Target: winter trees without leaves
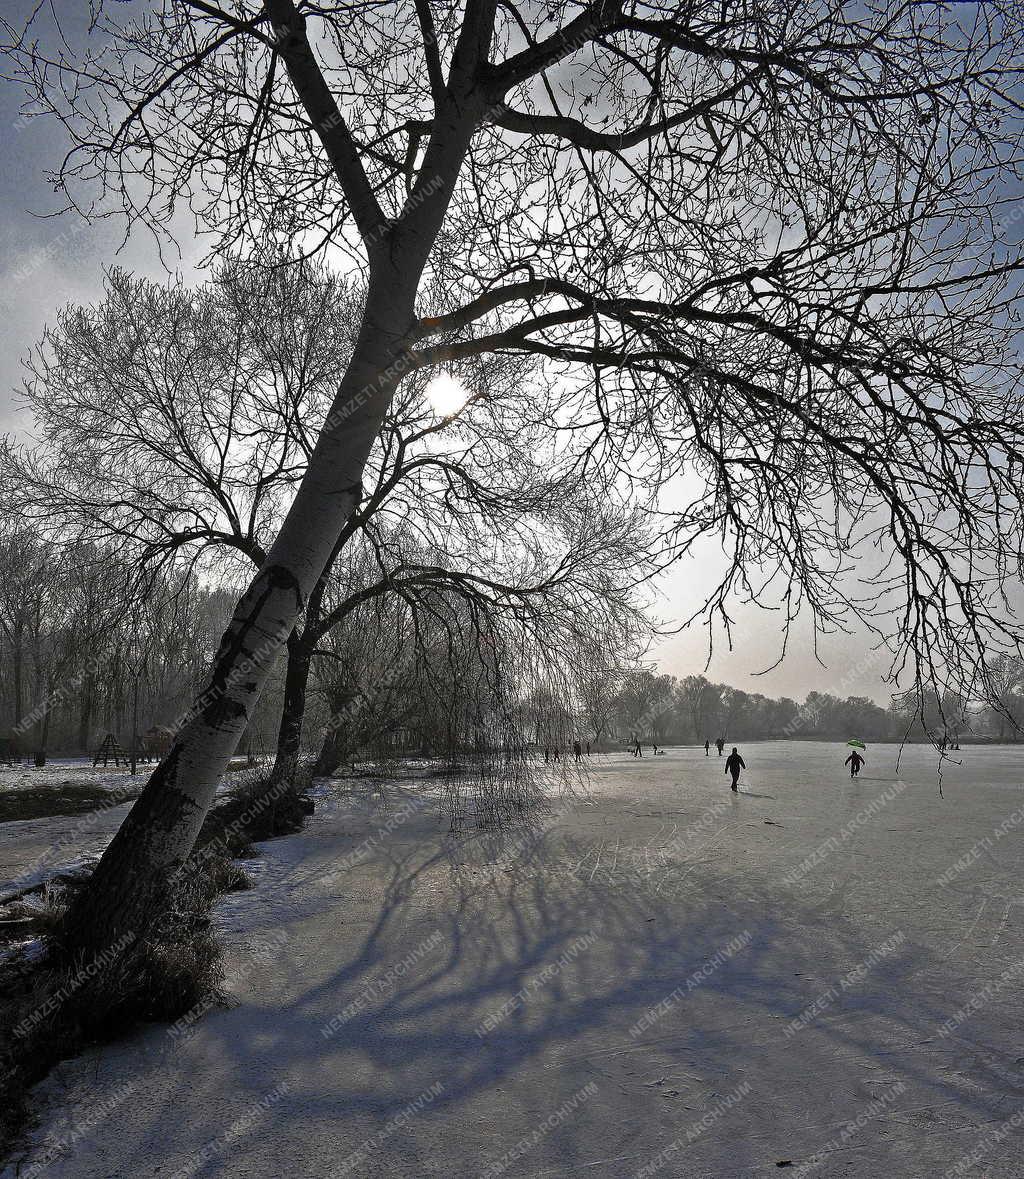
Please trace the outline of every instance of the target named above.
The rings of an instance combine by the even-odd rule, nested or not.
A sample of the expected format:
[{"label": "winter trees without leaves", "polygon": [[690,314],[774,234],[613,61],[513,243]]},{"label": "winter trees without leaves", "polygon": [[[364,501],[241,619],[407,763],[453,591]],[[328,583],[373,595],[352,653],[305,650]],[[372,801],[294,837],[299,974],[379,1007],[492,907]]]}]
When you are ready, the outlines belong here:
[{"label": "winter trees without leaves", "polygon": [[[0,470],[4,499],[56,545],[72,537],[101,546],[128,571],[136,570],[140,598],[164,564],[187,562],[219,586],[262,564],[293,486],[302,478],[315,435],[353,348],[349,326],[358,313],[359,295],[317,264],[278,257],[271,264],[221,264],[206,286],[158,285],[113,269],[100,304],[66,309],[31,357],[25,396],[38,446],[5,445]],[[598,496],[573,467],[573,447],[554,448],[550,433],[528,425],[529,371],[522,361],[471,362],[459,366],[466,399],[456,422],[438,414],[424,396],[425,379],[414,374],[391,403],[363,475],[364,494],[288,638],[283,705],[272,784],[295,779],[313,670],[332,702],[320,769],[361,746],[380,707],[364,707],[368,690],[387,700],[366,660],[350,661],[363,677],[341,674],[342,656],[363,639],[331,641],[335,631],[370,626],[379,656],[384,635],[393,626],[394,658],[412,659],[407,645],[422,645],[430,622],[458,615],[461,641],[477,647],[481,628],[549,654],[549,672],[571,696],[587,651],[606,663],[634,649],[642,623],[634,588],[653,568],[643,510]],[[381,614],[370,609],[386,597],[408,611],[409,629],[390,606]],[[362,699],[361,719],[348,718],[339,698]]]},{"label": "winter trees without leaves", "polygon": [[[597,0],[593,3],[321,6],[278,0],[231,6],[175,0],[129,18],[100,6],[93,53],[74,60],[40,25],[10,38],[11,68],[29,89],[33,109],[58,115],[72,143],[55,181],[74,206],[99,213],[117,206],[160,233],[185,204],[225,251],[283,231],[307,248],[344,252],[365,272],[366,296],[350,360],[284,520],[227,631],[210,676],[211,702],[181,736],[103,860],[78,913],[83,937],[108,944],[160,894],[161,882],[187,852],[268,670],[261,653],[285,642],[362,496],[363,469],[397,388],[413,369],[487,355],[530,354],[546,363],[560,427],[586,442],[587,463],[643,484],[696,472],[701,491],[677,516],[671,539],[683,555],[705,534],[723,537],[731,562],[704,609],[725,618],[733,595],[775,594],[787,618],[807,607],[826,625],[872,601],[879,627],[894,626],[894,658],[922,675],[978,670],[978,648],[1020,638],[999,594],[1001,580],[1020,571],[1021,420],[1018,369],[1008,361],[1018,291],[1016,234],[1002,222],[1020,173],[1020,16],[1008,1],[953,9],[903,0],[874,11],[822,0],[795,7],[767,0],[713,6]],[[855,594],[839,574],[867,546],[872,586]]]},{"label": "winter trees without leaves", "polygon": [[206,588],[181,564],[167,564],[150,578],[143,592],[116,550],[78,540],[56,546],[26,527],[10,529],[6,512],[0,514],[0,606],[5,621],[0,630],[0,664],[15,673],[0,678],[0,730],[22,755],[54,748],[91,753],[104,732],[131,733],[133,695],[141,705],[144,731],[183,713],[202,684],[202,675],[230,609],[225,592]]}]

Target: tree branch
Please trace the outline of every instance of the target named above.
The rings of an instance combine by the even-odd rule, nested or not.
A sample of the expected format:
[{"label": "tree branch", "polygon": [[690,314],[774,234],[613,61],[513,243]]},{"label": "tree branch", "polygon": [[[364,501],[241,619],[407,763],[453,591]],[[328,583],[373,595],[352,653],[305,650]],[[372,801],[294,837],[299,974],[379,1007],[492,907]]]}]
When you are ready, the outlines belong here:
[{"label": "tree branch", "polygon": [[358,229],[371,254],[378,248],[386,222],[382,211],[373,193],[351,134],[309,45],[305,19],[297,11],[293,0],[264,0],[278,38],[277,49],[285,63],[292,83],[322,143],[342,188]]},{"label": "tree branch", "polygon": [[624,0],[596,0],[591,6],[553,35],[513,56],[490,72],[489,90],[493,100],[500,101],[509,90],[570,56],[620,19]]},{"label": "tree branch", "polygon": [[556,136],[584,149],[594,151],[620,151],[665,134],[671,129],[684,125],[708,114],[720,103],[736,97],[748,84],[763,72],[763,67],[759,66],[744,75],[738,82],[724,90],[682,111],[653,123],[649,123],[618,133],[597,131],[578,120],[568,116],[542,115],[516,110],[503,104],[496,105],[491,112],[491,122],[507,130],[528,135]]},{"label": "tree branch", "polygon": [[425,60],[436,114],[441,108],[447,95],[447,91],[437,46],[436,32],[428,0],[414,0],[421,31]]}]

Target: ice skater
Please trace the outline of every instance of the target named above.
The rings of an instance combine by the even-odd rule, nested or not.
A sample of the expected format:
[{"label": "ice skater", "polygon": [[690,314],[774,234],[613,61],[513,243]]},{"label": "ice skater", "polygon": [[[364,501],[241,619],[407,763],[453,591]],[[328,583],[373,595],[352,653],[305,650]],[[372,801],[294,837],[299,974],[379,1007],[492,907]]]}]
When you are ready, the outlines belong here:
[{"label": "ice skater", "polygon": [[853,750],[843,765],[850,765],[850,774],[851,778],[858,776],[862,765],[865,764],[865,759],[861,756],[857,750]]},{"label": "ice skater", "polygon": [[709,756],[710,748],[710,741],[706,740],[704,744],[706,758]]},{"label": "ice skater", "polygon": [[715,742],[718,752],[719,756],[721,756],[723,752],[725,744],[724,738],[719,737]]},{"label": "ice skater", "polygon": [[639,738],[636,737],[633,752],[633,756],[642,758],[642,747]]},{"label": "ice skater", "polygon": [[738,793],[738,782],[741,770],[746,768],[745,764],[736,747],[733,747],[732,751],[725,763],[725,767],[726,773],[731,775],[731,790]]},{"label": "ice skater", "polygon": [[573,742],[573,749],[574,759],[577,764],[582,761],[582,746],[579,740]]}]

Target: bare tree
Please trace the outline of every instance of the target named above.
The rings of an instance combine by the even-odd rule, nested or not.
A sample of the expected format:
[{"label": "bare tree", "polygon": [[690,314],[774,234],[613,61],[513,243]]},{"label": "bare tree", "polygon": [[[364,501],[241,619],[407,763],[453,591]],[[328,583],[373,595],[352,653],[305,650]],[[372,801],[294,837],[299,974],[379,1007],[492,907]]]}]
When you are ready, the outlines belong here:
[{"label": "bare tree", "polygon": [[25,682],[28,637],[33,611],[33,601],[38,595],[43,575],[41,558],[33,536],[26,529],[15,527],[0,534],[0,626],[9,654],[13,725],[16,731],[20,729],[27,686]]},{"label": "bare tree", "polygon": [[[185,561],[167,562],[141,588],[133,570],[124,564],[122,551],[76,540],[65,544],[52,543],[31,530],[6,533],[0,547],[0,585],[17,605],[13,628],[0,628],[0,666],[14,670],[20,657],[23,664],[23,698],[19,704],[16,674],[2,677],[0,695],[0,729],[10,732],[21,752],[56,748],[91,752],[99,735],[98,726],[122,734],[132,712],[134,688],[139,687],[137,704],[149,727],[160,719],[185,713],[190,705],[233,603],[225,591],[201,587]],[[9,522],[0,512],[0,530]]]},{"label": "bare tree", "polygon": [[357,298],[344,282],[311,265],[255,267],[231,263],[219,267],[211,282],[190,290],[181,281],[162,286],[113,268],[106,277],[104,298],[92,307],[69,305],[30,357],[23,401],[32,416],[37,447],[5,441],[0,483],[10,506],[56,542],[76,537],[124,551],[125,559],[152,570],[181,553],[198,560],[206,550],[216,550],[222,579],[224,554],[233,553],[244,572],[260,564],[291,490],[306,468],[312,425],[322,419],[351,352],[351,317]]},{"label": "bare tree", "polygon": [[[178,282],[164,288],[113,270],[104,300],[94,308],[67,308],[31,358],[26,397],[41,445],[33,449],[8,443],[0,461],[0,483],[21,514],[55,539],[72,535],[121,550],[127,567],[139,563],[139,594],[163,563],[185,557],[219,580],[238,574],[238,559],[259,569],[292,487],[302,476],[313,432],[352,347],[345,334],[352,292],[318,265],[259,267],[233,264],[218,269],[214,282],[193,292]],[[277,753],[269,785],[294,779],[300,751],[309,674],[324,638],[368,601],[395,594],[410,604],[446,588],[488,611],[530,616],[540,640],[547,617],[576,611],[605,637],[607,660],[630,645],[638,624],[630,589],[653,569],[647,527],[639,507],[623,512],[588,487],[589,481],[544,435],[532,440],[512,408],[530,396],[524,363],[461,363],[465,403],[453,423],[424,398],[424,379],[408,381],[391,405],[364,474],[365,498],[339,537],[298,623],[289,635]],[[610,611],[617,615],[618,638],[597,619]],[[339,558],[358,542],[360,552]]]},{"label": "bare tree", "polygon": [[987,669],[989,679],[987,697],[990,713],[995,723],[997,735],[1000,740],[1005,738],[1008,724],[1017,733],[1021,731],[1024,715],[1024,657],[1002,652],[993,659]]},{"label": "bare tree", "polygon": [[616,716],[617,696],[631,668],[627,659],[609,660],[610,651],[597,644],[592,650],[589,671],[583,675],[580,691],[583,717],[593,744],[598,747],[611,735]]},{"label": "bare tree", "polygon": [[717,720],[721,696],[720,688],[707,680],[704,675],[684,677],[678,688],[678,696],[681,705],[687,712],[694,738],[698,741],[714,740],[717,733]]},{"label": "bare tree", "polygon": [[[488,353],[530,353],[549,362],[566,424],[591,437],[592,452],[632,477],[655,481],[683,469],[697,472],[706,490],[677,519],[680,553],[709,532],[726,538],[732,563],[705,609],[726,618],[728,599],[777,584],[787,620],[803,605],[827,623],[866,606],[839,578],[860,543],[881,546],[872,597],[897,627],[896,665],[939,676],[997,639],[1018,642],[998,587],[1020,568],[1021,400],[1017,368],[1008,364],[1020,266],[1014,230],[1002,222],[1021,177],[1020,24],[1009,0],[954,10],[905,0],[873,10],[820,0],[795,7],[772,0],[714,7],[612,0],[539,6],[471,0],[462,8],[427,3],[336,8],[279,0],[233,6],[174,0],[122,23],[101,6],[95,31],[102,48],[76,61],[32,30],[10,34],[11,72],[28,87],[34,109],[58,116],[72,145],[55,181],[74,207],[101,214],[118,207],[159,233],[186,202],[223,249],[277,230],[347,252],[366,272],[366,300],[351,359],[285,520],[223,639],[201,707],[104,856],[77,914],[81,939],[108,943],[144,912],[191,847],[218,780],[270,669],[361,499],[364,467],[398,384],[412,368]],[[432,306],[416,308],[425,281]]]},{"label": "bare tree", "polygon": [[648,668],[634,668],[625,678],[616,697],[617,710],[620,718],[632,737],[637,740],[643,737],[650,737],[657,741],[667,732],[674,703],[674,678],[667,675],[658,675]]}]

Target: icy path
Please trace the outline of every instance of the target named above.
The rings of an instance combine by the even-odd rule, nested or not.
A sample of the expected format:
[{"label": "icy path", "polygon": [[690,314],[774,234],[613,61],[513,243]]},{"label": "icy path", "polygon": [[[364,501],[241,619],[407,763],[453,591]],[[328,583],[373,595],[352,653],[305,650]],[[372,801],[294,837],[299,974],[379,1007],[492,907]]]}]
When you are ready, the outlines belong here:
[{"label": "icy path", "polygon": [[415,794],[394,788],[386,812],[377,798],[333,789],[304,834],[264,845],[256,889],[227,898],[218,908],[236,1007],[207,1013],[186,1031],[160,1027],[61,1066],[40,1089],[44,1115],[19,1173],[86,1179],[197,1175],[273,1179],[279,1176],[716,1176],[1019,1176],[1024,1112],[1024,946],[1020,886],[1024,793],[1013,750],[967,750],[938,797],[933,756],[912,750],[896,779],[893,749],[869,749],[866,775],[851,785],[835,746],[747,746],[748,795],[729,795],[720,761],[695,750],[637,763],[618,757],[595,765],[589,800],[558,811],[530,847],[522,837],[452,836]]},{"label": "icy path", "polygon": [[41,817],[0,824],[0,899],[50,878],[61,870],[75,867],[97,859],[112,838],[131,806],[130,802],[116,803],[117,795],[112,793],[111,804],[84,814]]},{"label": "icy path", "polygon": [[[109,798],[94,810],[76,814],[58,814],[0,823],[0,900],[21,889],[33,886],[62,871],[95,861],[107,846],[130,808],[130,801],[120,801],[141,791],[153,767],[149,764],[141,766],[137,777],[130,776],[126,768],[93,767],[89,758],[49,759],[45,767],[24,766],[0,767],[0,791],[21,789],[50,790],[58,796],[62,786],[92,786],[108,792]],[[221,794],[236,783],[235,775],[227,775],[218,790]]]}]

